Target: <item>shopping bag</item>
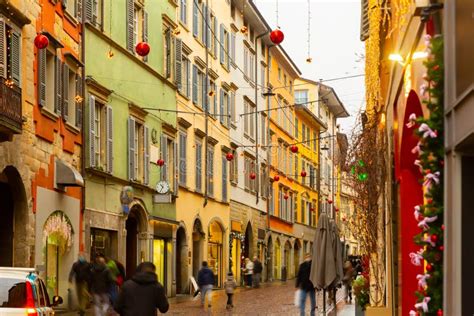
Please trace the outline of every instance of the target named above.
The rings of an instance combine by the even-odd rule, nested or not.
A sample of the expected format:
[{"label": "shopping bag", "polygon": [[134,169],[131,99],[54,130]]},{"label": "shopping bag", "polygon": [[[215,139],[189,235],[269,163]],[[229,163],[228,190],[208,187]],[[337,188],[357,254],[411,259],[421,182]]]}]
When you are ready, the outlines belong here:
[{"label": "shopping bag", "polygon": [[294,301],[294,305],[297,307],[299,307],[300,303],[300,298],[302,294],[302,293],[301,289],[297,289],[295,292]]}]

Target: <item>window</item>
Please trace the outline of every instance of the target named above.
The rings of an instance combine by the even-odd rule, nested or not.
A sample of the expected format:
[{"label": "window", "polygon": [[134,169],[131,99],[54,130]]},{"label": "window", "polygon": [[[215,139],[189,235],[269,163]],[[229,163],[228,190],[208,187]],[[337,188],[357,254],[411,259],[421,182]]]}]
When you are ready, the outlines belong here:
[{"label": "window", "polygon": [[166,78],[171,79],[172,77],[172,32],[170,27],[168,27],[164,26],[164,39],[163,43],[164,55],[164,74]]},{"label": "window", "polygon": [[202,148],[203,150],[202,142],[201,140],[197,140],[195,144],[195,150],[196,170],[196,176],[195,178],[196,182],[195,184],[197,193],[198,192],[202,192],[202,152],[203,154]]},{"label": "window", "polygon": [[161,180],[168,182],[171,189],[174,193],[177,193],[178,187],[178,167],[179,169],[178,145],[175,141],[175,139],[164,133],[161,135],[160,150],[160,155],[165,162],[165,165],[161,169]]},{"label": "window", "polygon": [[179,184],[185,186],[186,186],[187,167],[186,163],[187,153],[187,135],[185,131],[180,131],[179,134],[179,171],[178,169],[179,177]]},{"label": "window", "polygon": [[227,127],[229,126],[229,109],[230,97],[229,93],[225,90],[224,89],[220,89],[220,113],[219,120],[220,118],[220,123]]},{"label": "window", "polygon": [[262,56],[264,56],[265,58],[266,52],[266,46],[263,40],[261,40],[261,52]]},{"label": "window", "polygon": [[[260,141],[262,146],[266,146],[267,142],[266,143],[268,133],[266,125],[267,117],[262,111],[261,116],[261,126]],[[264,149],[265,149],[265,147],[261,148]]]},{"label": "window", "polygon": [[178,84],[179,92],[183,95],[188,98],[190,98],[191,94],[190,83],[191,79],[190,72],[190,68],[191,64],[189,58],[189,56],[183,53],[182,55],[181,62],[180,71],[181,69],[181,75],[180,84]]},{"label": "window", "polygon": [[274,205],[275,201],[274,200],[275,192],[274,188],[272,184],[270,184],[271,188],[270,190],[269,201],[268,200],[269,206],[269,211],[270,215],[274,215]]},{"label": "window", "polygon": [[195,105],[200,107],[204,109],[204,101],[206,100],[207,96],[205,86],[205,75],[203,71],[195,65],[193,65],[193,79],[192,77],[193,83],[193,102]]},{"label": "window", "polygon": [[227,202],[228,200],[228,183],[227,178],[228,180],[227,171],[227,166],[228,162],[224,153],[222,157],[222,201]]},{"label": "window", "polygon": [[230,35],[226,28],[225,28],[224,24],[220,24],[220,44],[221,42],[220,51],[220,63],[229,70],[229,65],[230,39]]},{"label": "window", "polygon": [[278,67],[278,79],[281,83],[282,76],[282,72],[280,67]]},{"label": "window", "polygon": [[235,124],[236,122],[236,107],[235,100],[236,96],[235,95],[235,91],[231,91],[230,94],[230,107],[231,123]]},{"label": "window", "polygon": [[234,157],[230,162],[230,179],[231,183],[236,184],[238,183],[238,161],[239,161],[238,157],[237,148],[233,148],[232,153]]},{"label": "window", "polygon": [[267,198],[268,194],[268,187],[269,181],[268,170],[265,164],[261,164],[260,177],[260,192],[262,197]]},{"label": "window", "polygon": [[207,33],[208,38],[207,41],[207,45],[210,53],[216,58],[217,58],[217,53],[219,45],[217,38],[217,20],[216,16],[212,14],[210,18],[210,28]]},{"label": "window", "polygon": [[[129,180],[136,181],[148,184],[149,180],[149,162],[149,129],[144,124],[134,117],[130,116],[128,119],[128,151],[129,173]],[[165,166],[161,169],[169,168],[170,164],[172,160],[170,156],[162,152],[161,156],[165,161]]]},{"label": "window", "polygon": [[236,66],[236,35],[235,31],[232,31],[230,40],[231,54],[231,61],[234,67]]},{"label": "window", "polygon": [[207,192],[210,197],[214,197],[214,178],[213,180],[214,174],[214,148],[211,146],[209,146],[207,152]]},{"label": "window", "polygon": [[186,25],[187,23],[187,0],[180,0],[180,21],[184,24]]},{"label": "window", "polygon": [[308,90],[295,90],[295,103],[298,104],[308,104]]},{"label": "window", "polygon": [[0,14],[0,76],[19,87],[21,87],[20,83],[21,65],[21,54],[20,50],[21,48],[20,44],[21,42],[20,31],[5,22],[10,20],[3,18]]},{"label": "window", "polygon": [[[126,0],[126,8],[127,12],[126,16],[127,20],[126,29],[126,42],[127,48],[131,53],[135,54],[135,48],[136,44],[142,41],[148,42],[148,16],[144,9],[142,4],[137,3],[133,0]],[[142,60],[147,61],[146,56]],[[162,29],[167,30],[166,26]]]},{"label": "window", "polygon": [[252,82],[256,81],[255,80],[255,55],[250,49],[250,48],[245,45],[244,46],[244,73],[246,77],[246,79],[251,81]]},{"label": "window", "polygon": [[295,139],[298,139],[299,135],[299,123],[298,118],[295,118],[294,135]]},{"label": "window", "polygon": [[246,99],[244,99],[244,110],[246,115],[244,115],[244,131],[245,135],[249,137],[252,140],[256,139],[255,138],[255,106],[252,104]]},{"label": "window", "polygon": [[214,116],[219,114],[217,106],[218,93],[217,88],[215,82],[211,80],[210,83],[210,91],[213,93],[209,93],[208,97],[209,103],[209,113],[213,118]]},{"label": "window", "polygon": [[[86,20],[96,27],[101,27],[102,25],[102,16],[103,4],[103,0],[87,0],[89,5],[85,5],[85,10]],[[82,13],[79,11],[81,10],[80,6],[77,7],[76,16],[77,16]],[[74,11],[72,11],[68,9],[68,12],[72,13]],[[130,3],[127,3],[127,9],[129,4]],[[130,2],[133,4],[133,1]],[[75,2],[73,1],[71,0],[71,2]]]},{"label": "window", "polygon": [[[261,63],[260,71],[261,81],[260,83],[262,87],[265,87],[266,85],[266,80],[265,82],[266,74],[266,66],[262,64]],[[261,88],[263,94],[264,91],[264,90],[265,89]]]},{"label": "window", "polygon": [[245,189],[253,193],[254,192],[256,191],[256,180],[250,178],[250,174],[252,173],[256,173],[256,169],[255,162],[254,158],[249,156],[245,156],[244,160],[245,168],[245,180],[244,185]]},{"label": "window", "polygon": [[312,138],[313,136],[312,143],[313,151],[316,152],[317,150],[317,132],[315,131],[313,131],[313,135]]},{"label": "window", "polygon": [[102,101],[91,95],[89,99],[89,167],[95,168],[109,173],[113,173],[113,122],[112,107],[108,106]]},{"label": "window", "polygon": [[77,5],[76,0],[69,0],[67,1],[63,1],[63,6],[65,6],[65,11],[71,15],[71,16],[76,17],[77,17],[78,10],[78,6]]},{"label": "window", "polygon": [[298,154],[295,154],[294,169],[295,178],[296,177],[298,177],[299,173],[299,159],[297,155]]}]

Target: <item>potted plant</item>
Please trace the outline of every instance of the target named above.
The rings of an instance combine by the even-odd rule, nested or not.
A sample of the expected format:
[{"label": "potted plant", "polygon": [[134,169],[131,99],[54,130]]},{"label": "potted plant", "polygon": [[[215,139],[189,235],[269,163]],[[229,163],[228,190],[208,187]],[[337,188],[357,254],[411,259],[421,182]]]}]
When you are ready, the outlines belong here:
[{"label": "potted plant", "polygon": [[352,286],[356,301],[356,316],[361,316],[365,315],[365,311],[366,307],[369,303],[369,281],[367,277],[363,275],[360,275],[353,281]]}]

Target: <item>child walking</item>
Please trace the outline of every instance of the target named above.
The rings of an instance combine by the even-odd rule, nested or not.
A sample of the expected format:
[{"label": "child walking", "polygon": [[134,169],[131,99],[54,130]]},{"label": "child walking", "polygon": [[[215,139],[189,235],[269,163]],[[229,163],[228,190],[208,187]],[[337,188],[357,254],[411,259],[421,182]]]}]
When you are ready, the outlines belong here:
[{"label": "child walking", "polygon": [[234,279],[232,271],[227,274],[227,278],[224,284],[225,290],[228,298],[227,300],[227,304],[226,309],[229,310],[233,308],[233,303],[232,298],[234,293],[234,289],[235,289],[237,285]]}]

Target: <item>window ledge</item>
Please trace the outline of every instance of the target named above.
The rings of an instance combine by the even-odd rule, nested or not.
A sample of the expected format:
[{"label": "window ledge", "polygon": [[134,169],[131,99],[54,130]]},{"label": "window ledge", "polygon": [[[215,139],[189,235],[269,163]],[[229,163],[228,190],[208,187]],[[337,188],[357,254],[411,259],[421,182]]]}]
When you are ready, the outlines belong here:
[{"label": "window ledge", "polygon": [[184,30],[188,32],[190,31],[188,27],[183,21],[179,20],[179,24]]},{"label": "window ledge", "polygon": [[55,122],[59,119],[59,115],[55,113],[51,110],[46,107],[42,107],[41,109],[41,113],[48,118]]},{"label": "window ledge", "polygon": [[237,187],[238,183],[236,182],[230,181],[230,184],[235,187]]},{"label": "window ledge", "polygon": [[66,121],[65,125],[67,129],[75,134],[78,134],[82,131],[74,125],[67,121]]},{"label": "window ledge", "polygon": [[79,23],[77,19],[69,12],[66,10],[64,10],[64,16],[70,23],[76,27]]},{"label": "window ledge", "polygon": [[188,96],[187,96],[180,91],[178,90],[179,95],[185,99],[186,101],[190,101],[190,97]]},{"label": "window ledge", "polygon": [[230,125],[233,129],[237,129],[237,127],[235,123],[236,122],[231,122]]}]

